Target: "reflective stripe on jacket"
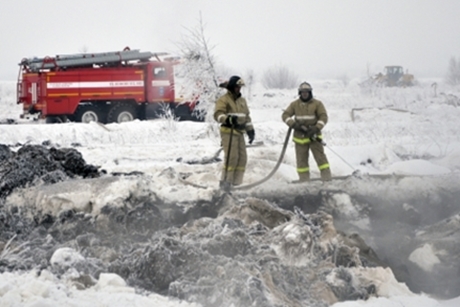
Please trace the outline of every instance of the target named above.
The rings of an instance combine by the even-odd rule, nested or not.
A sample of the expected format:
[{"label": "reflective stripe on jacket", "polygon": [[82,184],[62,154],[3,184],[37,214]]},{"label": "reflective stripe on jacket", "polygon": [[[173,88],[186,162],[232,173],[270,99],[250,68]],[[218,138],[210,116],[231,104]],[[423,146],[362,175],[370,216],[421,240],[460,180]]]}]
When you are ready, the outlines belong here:
[{"label": "reflective stripe on jacket", "polygon": [[[294,136],[293,139],[294,142],[301,145],[309,144],[313,141],[315,141],[311,139],[306,137],[303,135],[303,137],[298,137]],[[323,138],[322,134],[318,134],[316,137],[316,141],[319,141],[320,143],[323,139]]]},{"label": "reflective stripe on jacket", "polygon": [[[308,102],[304,102],[299,99],[291,102],[287,109],[282,113],[282,119],[288,126],[293,127],[296,122],[306,127],[314,125],[320,129],[320,130],[327,124],[328,118],[327,112],[322,102],[314,98],[310,99]],[[303,139],[306,137],[302,131],[294,131],[294,139]]]},{"label": "reflective stripe on jacket", "polygon": [[247,105],[246,99],[241,96],[235,100],[232,93],[228,90],[227,93],[218,99],[215,105],[214,119],[219,123],[224,124],[226,119],[230,115],[235,115],[238,117],[236,130],[244,131],[243,130],[249,131],[254,129],[252,125],[249,109]]}]

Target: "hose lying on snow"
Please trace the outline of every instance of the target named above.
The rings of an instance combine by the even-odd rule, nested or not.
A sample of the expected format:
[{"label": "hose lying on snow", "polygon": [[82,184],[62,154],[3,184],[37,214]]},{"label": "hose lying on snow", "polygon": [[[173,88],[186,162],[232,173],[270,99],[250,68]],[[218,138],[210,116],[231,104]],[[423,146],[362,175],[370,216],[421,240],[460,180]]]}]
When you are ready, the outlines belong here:
[{"label": "hose lying on snow", "polygon": [[259,181],[250,184],[238,186],[233,186],[232,185],[231,190],[239,190],[248,189],[254,187],[263,183],[270,179],[275,173],[278,169],[284,157],[288,143],[292,129],[290,126],[287,133],[282,150],[282,151],[275,167],[267,176]]}]

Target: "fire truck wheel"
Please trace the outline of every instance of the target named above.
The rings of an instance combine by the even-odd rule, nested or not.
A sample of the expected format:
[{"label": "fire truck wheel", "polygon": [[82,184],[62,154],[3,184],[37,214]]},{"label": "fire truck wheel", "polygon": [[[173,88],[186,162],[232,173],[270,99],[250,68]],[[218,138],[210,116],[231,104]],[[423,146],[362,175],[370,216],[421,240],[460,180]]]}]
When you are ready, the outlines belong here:
[{"label": "fire truck wheel", "polygon": [[108,115],[108,123],[113,122],[120,123],[125,122],[132,121],[137,118],[137,112],[136,107],[130,104],[124,103],[119,103],[121,104],[116,104],[109,110]]},{"label": "fire truck wheel", "polygon": [[101,119],[102,117],[100,111],[97,107],[89,105],[83,105],[79,106],[75,114],[75,119],[77,122],[88,123],[93,121],[96,122],[102,122]]}]

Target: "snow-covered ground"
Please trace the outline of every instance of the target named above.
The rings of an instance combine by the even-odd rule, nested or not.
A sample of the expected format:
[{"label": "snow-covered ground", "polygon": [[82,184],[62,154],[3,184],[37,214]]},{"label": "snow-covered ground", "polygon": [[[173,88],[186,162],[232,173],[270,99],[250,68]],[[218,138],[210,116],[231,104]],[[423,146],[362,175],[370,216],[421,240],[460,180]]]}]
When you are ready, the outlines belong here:
[{"label": "snow-covered ground", "polygon": [[[446,188],[457,185],[460,171],[460,137],[458,133],[460,113],[460,89],[444,86],[440,80],[420,80],[420,85],[410,88],[378,88],[364,90],[358,86],[358,80],[353,80],[345,86],[342,82],[333,80],[307,80],[313,85],[315,97],[323,101],[329,113],[329,122],[323,133],[333,176],[347,176],[352,174],[395,175],[414,175],[414,179],[402,180],[392,193],[419,193],[426,181],[420,178],[427,176],[441,180],[447,177]],[[194,162],[213,156],[219,149],[218,126],[213,122],[180,122],[169,119],[106,125],[73,123],[49,124],[19,120],[21,109],[15,102],[15,82],[0,82],[0,120],[11,118],[17,120],[18,124],[0,125],[0,143],[14,148],[15,144],[41,144],[45,142],[57,147],[74,147],[81,152],[86,162],[98,166],[110,173],[127,173],[138,171],[151,176],[147,186],[160,197],[173,202],[207,200],[212,198],[220,177],[221,163],[198,164]],[[81,291],[45,270],[38,275],[35,271],[0,274],[0,306],[35,306],[198,306],[153,294],[138,293],[121,278],[113,274],[102,274],[94,286]],[[249,159],[244,183],[251,183],[263,179],[274,167],[281,151],[288,128],[281,120],[281,112],[296,96],[296,90],[266,90],[256,84],[248,98],[257,140],[263,145],[248,148]],[[379,297],[373,297],[366,301],[353,301],[337,303],[333,307],[358,306],[404,306],[409,307],[460,306],[460,298],[444,301],[421,294],[414,294],[403,284],[396,281],[390,270],[363,271],[378,284]],[[92,202],[94,215],[105,204],[132,192],[134,183],[127,177],[112,184],[102,192],[87,182],[74,182],[64,193],[77,206]],[[234,193],[243,197],[275,193],[281,194],[303,188],[289,183],[296,179],[294,147],[290,142],[281,167],[269,181],[248,191]],[[49,187],[39,192],[32,190],[29,195],[38,210],[46,210],[57,215],[62,208],[49,206],[50,202],[44,200],[53,187]],[[412,260],[421,267],[431,267],[439,260],[430,250],[420,249]],[[65,250],[59,250],[52,256],[58,264],[81,256]],[[202,188],[182,184],[177,178],[177,174],[187,174],[187,180],[206,187]],[[320,177],[313,159],[311,160],[312,177]],[[367,182],[361,189],[386,189]],[[338,184],[339,188],[353,189],[353,185],[345,186]],[[8,201],[13,202],[18,199],[13,193]],[[323,186],[318,182],[313,182],[312,186]],[[6,251],[0,252],[0,261]],[[326,185],[337,187],[333,182]]]}]

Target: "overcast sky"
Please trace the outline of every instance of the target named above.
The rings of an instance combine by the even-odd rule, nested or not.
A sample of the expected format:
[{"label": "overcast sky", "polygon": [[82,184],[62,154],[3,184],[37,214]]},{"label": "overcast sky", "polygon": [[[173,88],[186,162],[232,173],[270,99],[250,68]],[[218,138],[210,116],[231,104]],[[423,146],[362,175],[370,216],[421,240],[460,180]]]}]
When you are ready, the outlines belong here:
[{"label": "overcast sky", "polygon": [[213,52],[219,63],[242,75],[250,69],[260,76],[264,70],[274,65],[287,66],[296,72],[301,79],[307,79],[346,76],[351,77],[366,77],[367,67],[372,74],[381,71],[385,65],[401,65],[416,77],[442,77],[446,74],[449,59],[454,56],[460,60],[460,0],[263,0],[91,0],[1,0],[0,17],[0,80],[16,80],[19,68],[18,64],[22,58],[36,56],[40,57],[76,53],[86,51],[90,53],[122,50],[126,46],[143,51],[176,51],[182,36],[187,34],[186,29],[196,28],[201,14],[205,25],[205,34],[211,45],[215,46]]}]

